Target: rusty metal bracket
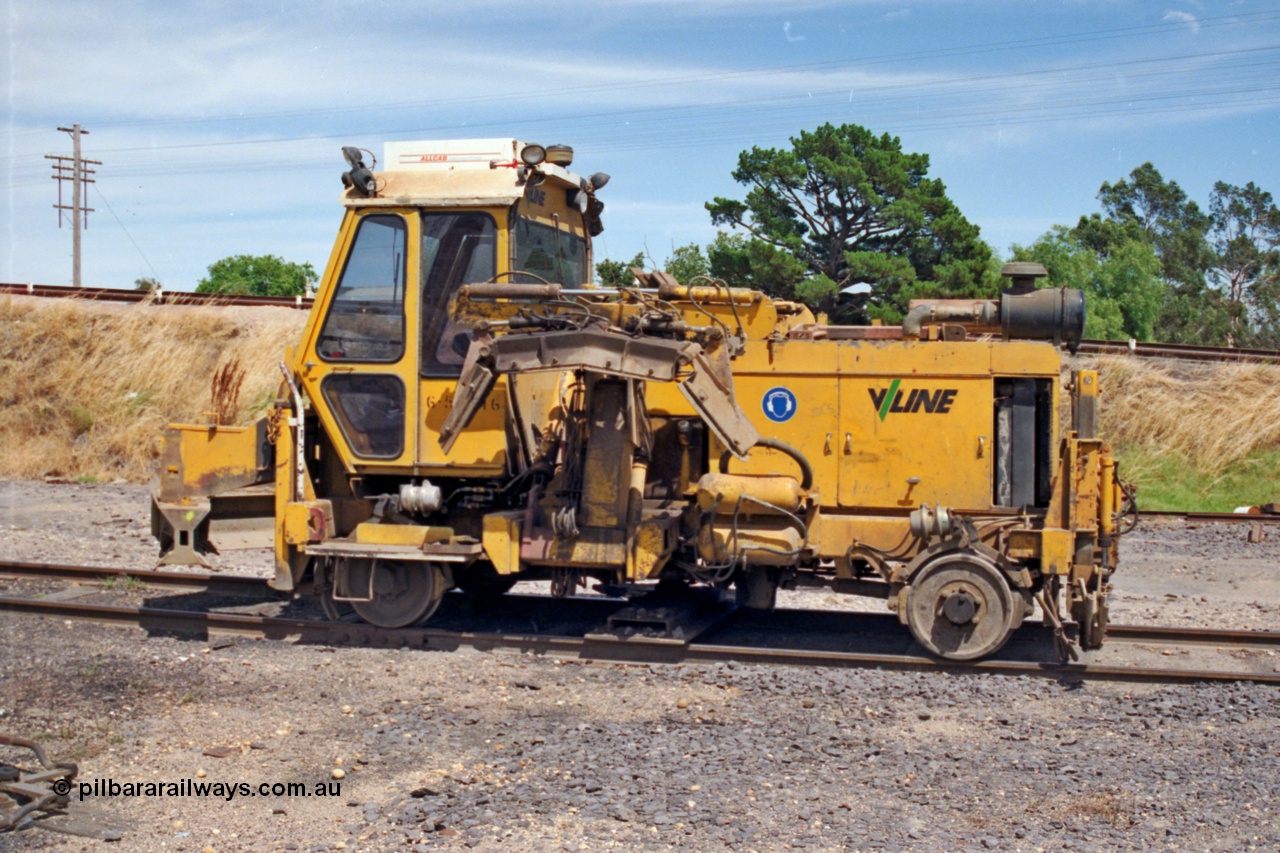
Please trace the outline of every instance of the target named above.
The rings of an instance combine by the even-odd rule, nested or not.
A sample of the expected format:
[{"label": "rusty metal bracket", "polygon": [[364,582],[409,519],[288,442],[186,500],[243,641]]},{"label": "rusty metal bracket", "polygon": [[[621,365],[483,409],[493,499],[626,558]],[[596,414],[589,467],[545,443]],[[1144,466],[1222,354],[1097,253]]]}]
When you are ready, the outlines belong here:
[{"label": "rusty metal bracket", "polygon": [[0,765],[0,793],[15,807],[11,809],[0,809],[0,832],[14,830],[35,812],[60,813],[69,802],[70,783],[79,770],[74,763],[51,761],[40,745],[32,741],[0,733],[0,744],[27,749],[33,752],[42,769],[38,772],[24,772],[12,765]]},{"label": "rusty metal bracket", "polygon": [[498,375],[561,371],[580,371],[627,379],[680,383],[680,390],[719,438],[738,458],[743,458],[760,437],[734,399],[732,377],[726,356],[718,358],[696,343],[630,335],[596,329],[507,334],[492,339],[483,333],[475,337],[466,357],[454,397],[453,408],[440,429],[439,444],[447,453],[494,387]]}]

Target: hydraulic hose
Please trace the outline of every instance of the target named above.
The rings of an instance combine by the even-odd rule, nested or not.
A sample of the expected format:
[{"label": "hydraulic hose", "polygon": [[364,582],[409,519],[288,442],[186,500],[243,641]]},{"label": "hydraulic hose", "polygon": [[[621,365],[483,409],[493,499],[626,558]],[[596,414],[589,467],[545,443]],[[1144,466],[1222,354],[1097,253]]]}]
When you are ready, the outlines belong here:
[{"label": "hydraulic hose", "polygon": [[[780,451],[794,460],[801,470],[801,487],[806,490],[812,487],[814,479],[813,467],[799,449],[788,443],[779,439],[761,436],[753,446],[770,448]],[[725,451],[721,456],[719,462],[719,472],[727,475],[729,462],[732,457],[731,451]]]}]

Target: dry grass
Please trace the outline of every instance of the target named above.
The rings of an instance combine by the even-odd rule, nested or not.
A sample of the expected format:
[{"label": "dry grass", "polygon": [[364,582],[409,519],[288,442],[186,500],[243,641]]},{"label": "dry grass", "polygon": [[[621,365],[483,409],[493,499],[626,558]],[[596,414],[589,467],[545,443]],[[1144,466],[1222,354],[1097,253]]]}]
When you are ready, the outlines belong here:
[{"label": "dry grass", "polygon": [[1212,477],[1260,452],[1280,447],[1280,365],[1166,362],[1125,358],[1098,359],[1103,397],[1100,430],[1121,454],[1138,452],[1149,458],[1177,458],[1204,476]]},{"label": "dry grass", "polygon": [[[166,422],[207,422],[208,414],[237,401],[241,423],[256,416],[272,403],[280,378],[276,363],[300,335],[306,314],[283,308],[197,308],[102,304],[76,300],[5,297],[0,304],[0,476],[22,478],[49,476],[103,480],[120,478],[141,483],[150,478]],[[222,400],[211,399],[210,378],[223,370]],[[228,381],[237,386],[239,401],[227,399]],[[237,362],[244,371],[238,380]]]},{"label": "dry grass", "polygon": [[[146,481],[151,475],[166,422],[208,422],[211,413],[243,423],[261,413],[273,400],[280,380],[276,363],[300,335],[306,314],[285,308],[160,307],[18,297],[0,297],[0,476],[18,478],[61,477]],[[1280,446],[1280,366],[1159,362],[1126,358],[1097,359],[1102,378],[1102,431],[1126,463],[1125,478],[1162,477],[1157,468],[1194,471],[1202,480],[1213,481],[1234,465]],[[1096,363],[1080,358],[1077,367]]]},{"label": "dry grass", "polygon": [[214,373],[211,385],[211,394],[213,422],[220,425],[234,425],[239,416],[240,404],[240,395],[246,373],[238,358],[233,358]]}]

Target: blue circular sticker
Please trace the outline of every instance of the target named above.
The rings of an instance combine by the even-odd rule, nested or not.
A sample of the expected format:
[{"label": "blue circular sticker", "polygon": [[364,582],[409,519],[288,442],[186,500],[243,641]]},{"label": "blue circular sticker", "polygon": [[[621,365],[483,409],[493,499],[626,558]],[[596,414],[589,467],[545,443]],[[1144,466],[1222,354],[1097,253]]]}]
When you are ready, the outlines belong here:
[{"label": "blue circular sticker", "polygon": [[762,401],[763,413],[772,421],[780,423],[785,422],[792,418],[797,409],[797,400],[793,392],[784,387],[775,387],[766,392]]}]

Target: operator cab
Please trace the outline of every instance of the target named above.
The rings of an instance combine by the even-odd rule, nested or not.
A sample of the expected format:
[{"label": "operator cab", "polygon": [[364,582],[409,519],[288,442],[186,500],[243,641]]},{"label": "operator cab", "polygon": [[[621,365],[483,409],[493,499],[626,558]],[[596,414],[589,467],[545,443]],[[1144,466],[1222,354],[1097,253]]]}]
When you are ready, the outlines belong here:
[{"label": "operator cab", "polygon": [[303,387],[312,400],[324,400],[317,412],[327,434],[345,447],[349,474],[411,469],[416,474],[495,476],[505,469],[506,389],[497,387],[466,434],[447,454],[438,447],[438,429],[446,417],[471,336],[453,317],[450,305],[463,285],[497,281],[525,284],[556,283],[572,289],[589,283],[592,267],[591,237],[601,232],[601,203],[594,194],[609,178],[601,172],[585,178],[570,172],[572,148],[521,143],[514,139],[386,143],[382,167],[366,164],[363,150],[343,148],[350,169],[343,174],[345,216],[320,288],[298,361]]}]

